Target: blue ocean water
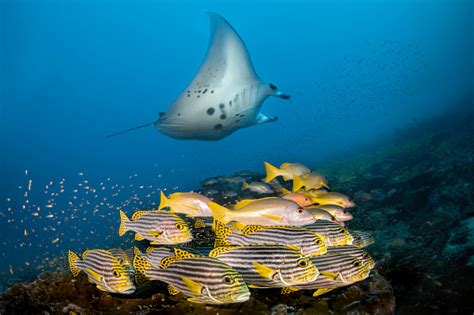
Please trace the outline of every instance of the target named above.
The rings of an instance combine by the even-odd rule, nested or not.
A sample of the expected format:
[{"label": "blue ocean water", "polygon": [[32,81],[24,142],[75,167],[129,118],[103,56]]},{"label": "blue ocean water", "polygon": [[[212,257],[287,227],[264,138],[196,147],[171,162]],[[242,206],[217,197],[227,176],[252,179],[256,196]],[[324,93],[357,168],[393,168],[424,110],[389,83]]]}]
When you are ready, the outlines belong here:
[{"label": "blue ocean water", "polygon": [[[201,179],[248,169],[263,172],[263,160],[277,164],[287,161],[298,161],[317,168],[320,163],[346,156],[359,148],[389,136],[396,130],[448,110],[471,95],[473,84],[473,6],[471,1],[254,1],[119,1],[4,1],[0,1],[0,96],[0,230],[0,273],[19,277],[22,272],[48,265],[47,259],[63,255],[68,248],[77,250],[108,245],[117,239],[118,216],[116,208],[134,209],[153,206],[158,200],[158,189],[187,190],[195,188]],[[274,83],[292,98],[289,102],[274,97],[266,100],[262,112],[280,117],[279,122],[243,129],[218,142],[178,141],[164,136],[151,127],[108,139],[103,137],[113,132],[156,120],[190,81],[201,63],[208,44],[209,26],[206,10],[220,13],[235,27],[248,47],[255,69],[262,79]]]}]

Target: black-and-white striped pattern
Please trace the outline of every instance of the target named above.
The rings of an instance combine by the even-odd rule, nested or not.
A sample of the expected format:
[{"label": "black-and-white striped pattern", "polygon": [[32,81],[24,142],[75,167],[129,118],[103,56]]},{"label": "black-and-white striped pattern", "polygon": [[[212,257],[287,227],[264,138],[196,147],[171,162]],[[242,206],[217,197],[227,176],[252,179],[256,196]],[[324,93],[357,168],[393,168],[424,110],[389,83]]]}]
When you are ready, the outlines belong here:
[{"label": "black-and-white striped pattern", "polygon": [[[129,294],[135,292],[135,287],[133,281],[133,275],[128,269],[118,262],[117,258],[110,252],[105,250],[89,250],[83,253],[83,260],[78,260],[75,265],[82,271],[86,273],[89,279],[95,283],[100,290],[116,293]],[[96,279],[96,275],[100,275],[100,279]]]},{"label": "black-and-white striped pattern", "polygon": [[[241,275],[229,265],[217,259],[209,257],[195,257],[180,259],[172,263],[165,268],[158,268],[149,264],[143,255],[139,254],[135,256],[134,265],[138,272],[143,273],[148,279],[162,281],[173,286],[173,288],[187,296],[195,299],[200,302],[210,304],[222,304],[243,302],[249,299],[250,294],[248,288]],[[199,292],[192,290],[186,282],[186,278],[200,285]]]},{"label": "black-and-white striped pattern", "polygon": [[[300,251],[287,246],[271,245],[248,245],[246,246],[233,246],[217,248],[210,252],[210,256],[218,258],[231,266],[239,272],[243,277],[247,284],[257,287],[273,288],[290,286],[316,280],[319,274],[317,269],[311,262],[307,256],[302,255]],[[265,278],[257,272],[257,268],[254,263],[260,264],[267,268],[275,271],[269,278]]]},{"label": "black-and-white striped pattern", "polygon": [[246,235],[240,234],[235,231],[226,237],[226,241],[230,244],[235,245],[261,245],[265,244],[270,245],[290,245],[298,247],[303,255],[309,256],[313,256],[325,254],[327,249],[324,238],[322,236],[300,227],[292,227],[280,226],[278,227],[266,227]]},{"label": "black-and-white striped pattern", "polygon": [[[334,279],[324,275],[320,275],[315,281],[300,285],[295,286],[296,288],[303,289],[335,288],[353,283],[364,279],[368,277],[371,269],[367,263],[350,255],[334,253],[328,253],[325,255],[311,258],[312,263],[317,267],[319,271],[323,273],[328,272],[338,275],[338,277]],[[327,251],[331,251],[330,247]]]},{"label": "black-and-white striped pattern", "polygon": [[151,242],[153,244],[168,244],[170,245],[190,242],[193,239],[188,225],[178,215],[165,211],[148,211],[134,220],[125,222],[125,226],[126,228],[135,232]]},{"label": "black-and-white striped pattern", "polygon": [[351,245],[353,241],[352,235],[343,227],[337,223],[331,221],[323,220],[319,220],[314,223],[309,225],[303,226],[310,231],[322,235],[325,239],[327,247],[328,246]]}]

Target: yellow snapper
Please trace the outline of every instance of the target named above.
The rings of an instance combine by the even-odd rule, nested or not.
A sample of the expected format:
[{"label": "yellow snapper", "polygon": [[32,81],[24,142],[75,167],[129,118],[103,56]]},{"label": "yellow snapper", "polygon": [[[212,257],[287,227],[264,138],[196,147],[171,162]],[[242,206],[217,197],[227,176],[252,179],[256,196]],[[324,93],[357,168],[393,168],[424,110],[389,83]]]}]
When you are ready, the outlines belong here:
[{"label": "yellow snapper", "polygon": [[210,257],[215,257],[231,266],[240,273],[250,288],[271,288],[282,287],[306,283],[315,280],[319,274],[318,269],[313,265],[308,257],[302,254],[299,249],[293,246],[271,245],[248,245],[244,246],[228,246],[218,247],[212,250],[209,254]]},{"label": "yellow snapper", "polygon": [[119,235],[121,236],[129,230],[135,232],[135,240],[149,240],[153,244],[173,244],[186,243],[192,241],[192,235],[188,226],[183,219],[176,214],[165,211],[139,211],[135,212],[130,221],[122,210],[120,212],[120,217],[121,221],[119,231]]},{"label": "yellow snapper", "polygon": [[322,175],[318,173],[310,173],[300,177],[302,176],[294,175],[293,178],[293,186],[292,190],[295,192],[301,190],[299,189],[305,188],[306,190],[315,189],[319,189],[323,187],[329,189],[328,183],[325,177]]},{"label": "yellow snapper", "polygon": [[256,193],[263,194],[269,194],[274,193],[273,189],[268,184],[261,182],[252,182],[248,183],[245,181],[243,181],[242,188],[240,189],[245,190],[249,190]]},{"label": "yellow snapper", "polygon": [[315,220],[325,220],[329,221],[338,222],[336,218],[328,212],[320,208],[314,207],[307,207],[306,210],[312,214]]},{"label": "yellow snapper", "polygon": [[342,222],[349,221],[353,219],[353,215],[344,208],[336,205],[318,205],[320,206],[315,206],[315,208],[318,208],[326,211],[336,218],[337,221]]},{"label": "yellow snapper", "polygon": [[188,216],[193,217],[208,217],[212,216],[211,212],[207,204],[212,200],[207,197],[197,193],[191,192],[178,192],[171,194],[168,198],[161,190],[160,195],[160,202],[159,209],[162,209],[166,207],[170,207],[170,212],[182,213]]},{"label": "yellow snapper", "polygon": [[131,294],[135,292],[135,286],[133,282],[133,275],[127,267],[120,263],[118,259],[110,251],[99,249],[92,250],[86,250],[82,255],[82,259],[80,259],[78,255],[69,250],[68,253],[68,259],[70,271],[75,277],[82,271],[87,275],[90,282],[94,283],[99,290],[114,293],[127,294]]},{"label": "yellow snapper", "polygon": [[267,162],[264,162],[265,167],[266,171],[266,178],[265,180],[267,183],[279,176],[282,176],[285,181],[292,180],[294,175],[302,176],[311,172],[309,168],[302,164],[298,163],[284,163],[280,165],[280,169],[274,166]]},{"label": "yellow snapper", "polygon": [[264,198],[252,200],[243,200],[239,202],[234,206],[234,210],[230,210],[213,202],[209,203],[214,219],[225,224],[232,221],[236,221],[246,225],[287,225],[300,226],[316,222],[312,214],[294,202],[277,197]]},{"label": "yellow snapper", "polygon": [[180,292],[189,297],[188,301],[197,303],[216,304],[241,303],[247,301],[250,296],[249,290],[241,275],[237,271],[227,264],[215,258],[195,255],[183,250],[175,248],[174,255],[163,258],[160,263],[160,267],[155,266],[149,262],[147,256],[139,253],[134,257],[134,265],[136,272],[151,280],[158,280],[167,283],[170,294],[178,294]]},{"label": "yellow snapper", "polygon": [[335,192],[327,192],[325,193],[321,193],[310,195],[311,198],[314,203],[322,206],[329,205],[336,205],[345,208],[350,208],[355,206],[355,203],[347,196],[341,193]]}]

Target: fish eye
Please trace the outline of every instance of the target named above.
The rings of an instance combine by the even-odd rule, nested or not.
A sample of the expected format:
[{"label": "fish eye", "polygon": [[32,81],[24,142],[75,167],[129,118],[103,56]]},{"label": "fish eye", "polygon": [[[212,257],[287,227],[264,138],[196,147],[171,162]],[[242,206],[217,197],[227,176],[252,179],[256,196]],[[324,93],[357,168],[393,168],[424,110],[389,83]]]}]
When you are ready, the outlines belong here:
[{"label": "fish eye", "polygon": [[343,227],[339,228],[338,232],[339,231],[341,233],[345,233],[345,230]]},{"label": "fish eye", "polygon": [[358,260],[354,262],[354,266],[356,267],[360,267],[362,265],[361,261]]},{"label": "fish eye", "polygon": [[315,244],[317,245],[321,245],[322,243],[321,239],[317,238],[316,240],[315,238]]},{"label": "fish eye", "polygon": [[179,230],[183,230],[184,228],[183,224],[179,223],[176,223],[176,228]]},{"label": "fish eye", "polygon": [[369,254],[368,253],[364,253],[362,256],[363,259],[369,259]]},{"label": "fish eye", "polygon": [[118,278],[119,276],[120,278],[120,272],[116,271],[118,270],[113,270],[113,276]]},{"label": "fish eye", "polygon": [[304,209],[305,208],[299,207],[297,210],[299,214],[300,212],[300,214],[303,213]]},{"label": "fish eye", "polygon": [[118,261],[120,264],[123,264],[124,262],[122,258],[119,258]]},{"label": "fish eye", "polygon": [[298,266],[303,268],[307,266],[308,265],[308,261],[305,259],[303,259],[298,262]]},{"label": "fish eye", "polygon": [[228,284],[230,284],[234,283],[234,279],[233,278],[229,276],[225,276],[224,278],[224,282]]}]

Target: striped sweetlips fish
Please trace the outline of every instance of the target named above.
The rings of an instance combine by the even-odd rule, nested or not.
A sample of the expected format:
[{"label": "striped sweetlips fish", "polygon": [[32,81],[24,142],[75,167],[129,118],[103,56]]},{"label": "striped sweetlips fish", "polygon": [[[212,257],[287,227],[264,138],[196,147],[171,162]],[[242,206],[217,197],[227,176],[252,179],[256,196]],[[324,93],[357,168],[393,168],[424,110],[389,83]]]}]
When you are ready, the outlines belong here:
[{"label": "striped sweetlips fish", "polygon": [[170,245],[190,242],[192,239],[192,235],[189,227],[182,218],[175,214],[168,211],[139,211],[135,212],[130,221],[122,210],[120,212],[120,217],[121,221],[119,231],[119,235],[121,236],[129,230],[135,232],[135,240],[149,240],[151,244],[166,244]]},{"label": "striped sweetlips fish", "polygon": [[170,294],[178,294],[180,292],[189,297],[188,301],[197,303],[218,304],[238,303],[247,301],[250,296],[249,290],[241,275],[237,271],[227,264],[217,259],[209,257],[195,255],[183,250],[174,248],[174,256],[169,256],[162,259],[159,267],[154,266],[147,260],[147,256],[139,253],[135,255],[134,262],[136,273],[142,275],[150,280],[157,280],[162,281],[168,284],[168,289]]},{"label": "striped sweetlips fish", "polygon": [[372,268],[369,262],[365,262],[361,259],[356,258],[352,255],[333,253],[328,248],[328,253],[322,256],[312,257],[311,261],[321,272],[323,274],[314,281],[286,288],[282,292],[283,294],[303,289],[317,289],[313,294],[313,296],[318,296],[339,287],[348,285],[366,279],[369,275]]},{"label": "striped sweetlips fish", "polygon": [[366,247],[374,243],[375,242],[373,238],[371,233],[369,232],[358,230],[351,230],[349,231],[353,238],[354,238],[353,245],[362,248]]},{"label": "striped sweetlips fish", "polygon": [[373,269],[375,266],[375,262],[373,259],[367,252],[360,248],[356,246],[352,245],[344,245],[340,246],[334,246],[328,247],[327,254],[332,255],[348,255],[360,260],[364,263],[367,264],[370,269]]},{"label": "striped sweetlips fish", "polygon": [[308,257],[325,254],[327,250],[323,236],[319,235],[301,227],[283,226],[262,226],[234,224],[234,230],[220,222],[216,220],[215,227],[215,239],[214,246],[217,247],[231,245],[256,245],[260,244],[273,245],[291,245],[299,248],[302,254]]},{"label": "striped sweetlips fish", "polygon": [[319,220],[314,223],[303,226],[308,230],[323,236],[327,246],[351,245],[353,241],[352,235],[343,227],[337,223],[332,221],[323,220]]},{"label": "striped sweetlips fish", "polygon": [[293,246],[273,245],[246,245],[244,246],[228,246],[218,247],[212,250],[209,254],[210,257],[215,257],[231,266],[240,273],[250,288],[273,288],[291,286],[313,281],[319,276],[319,271],[306,255],[302,255],[299,248]]},{"label": "striped sweetlips fish", "polygon": [[130,270],[125,266],[108,250],[95,249],[93,250],[86,250],[82,255],[82,259],[79,258],[78,255],[71,251],[68,251],[68,258],[70,270],[73,276],[77,276],[82,270],[87,275],[90,282],[94,283],[99,290],[114,293],[127,294],[131,294],[135,292],[135,286],[133,282],[133,275]]},{"label": "striped sweetlips fish", "polygon": [[134,268],[133,268],[134,248],[125,249],[119,248],[113,248],[111,249],[107,249],[119,262],[121,264],[133,275],[135,272]]}]

